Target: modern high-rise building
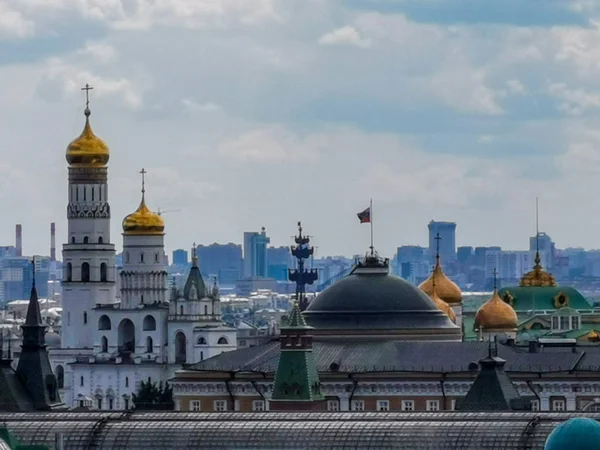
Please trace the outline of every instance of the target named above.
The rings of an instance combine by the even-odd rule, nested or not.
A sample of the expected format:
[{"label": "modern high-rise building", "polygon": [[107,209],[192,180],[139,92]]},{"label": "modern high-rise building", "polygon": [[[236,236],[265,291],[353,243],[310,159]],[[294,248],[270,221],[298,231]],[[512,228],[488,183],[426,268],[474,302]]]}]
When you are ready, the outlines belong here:
[{"label": "modern high-rise building", "polygon": [[187,266],[188,264],[188,253],[186,250],[182,249],[177,249],[172,252],[172,257],[173,265],[180,266]]},{"label": "modern high-rise building", "polygon": [[199,245],[196,250],[196,254],[198,258],[198,262],[203,274],[208,277],[216,277],[220,284],[234,284],[241,277],[242,259],[242,246],[233,243],[223,244],[214,243],[207,246]]},{"label": "modern high-rise building", "polygon": [[[24,257],[10,257],[0,259],[0,266],[1,280],[3,292],[3,301],[7,302],[15,300],[25,300],[29,297],[33,278],[33,269],[30,258]],[[49,258],[36,258],[35,263],[37,292],[40,297],[47,297],[48,293],[48,286],[50,262]]]},{"label": "modern high-rise building", "polygon": [[439,232],[439,249],[442,260],[447,261],[452,261],[456,260],[456,241],[455,237],[456,233],[456,223],[452,222],[440,222],[431,220],[428,225],[429,235],[429,251],[430,255],[435,255],[437,250],[438,242],[436,238]]},{"label": "modern high-rise building", "polygon": [[270,242],[270,238],[267,237],[265,227],[262,227],[261,232],[244,232],[244,255],[243,274],[244,278],[256,277],[263,278],[267,277],[268,270],[267,251],[267,246]]}]

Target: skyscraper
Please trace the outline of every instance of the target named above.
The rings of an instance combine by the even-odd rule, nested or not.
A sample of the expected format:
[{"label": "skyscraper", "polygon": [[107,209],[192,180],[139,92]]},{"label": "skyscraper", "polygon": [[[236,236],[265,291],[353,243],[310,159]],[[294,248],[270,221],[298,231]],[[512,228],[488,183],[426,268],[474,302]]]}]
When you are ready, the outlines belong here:
[{"label": "skyscraper", "polygon": [[203,274],[207,277],[217,277],[220,284],[234,284],[241,277],[242,255],[242,246],[233,243],[223,244],[214,243],[207,246],[199,245],[196,250],[199,264]]},{"label": "skyscraper", "polygon": [[262,227],[261,232],[244,232],[244,254],[243,275],[245,278],[254,277],[258,277],[262,278],[267,277],[267,246],[270,242],[270,238],[266,236],[266,232],[265,227]]},{"label": "skyscraper", "polygon": [[439,232],[440,239],[439,246],[440,256],[443,261],[452,261],[456,260],[456,242],[455,238],[456,232],[456,223],[452,222],[440,222],[431,220],[428,225],[429,233],[429,244],[428,248],[430,256],[435,256],[437,246],[436,237]]},{"label": "skyscraper", "polygon": [[182,249],[177,249],[172,252],[173,264],[179,266],[187,266],[188,262],[188,253],[186,250]]}]

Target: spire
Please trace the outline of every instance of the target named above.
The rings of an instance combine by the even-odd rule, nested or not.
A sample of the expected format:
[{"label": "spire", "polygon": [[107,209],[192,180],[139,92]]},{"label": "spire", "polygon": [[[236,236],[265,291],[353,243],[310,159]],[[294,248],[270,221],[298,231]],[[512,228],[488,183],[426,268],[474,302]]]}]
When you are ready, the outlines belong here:
[{"label": "spire", "polygon": [[192,266],[194,267],[198,267],[198,264],[197,249],[195,241],[193,244],[192,251]]},{"label": "spire", "polygon": [[[35,283],[35,257],[32,261],[32,266],[33,274],[32,285],[29,304],[27,309],[25,325],[23,326],[32,327],[42,327],[45,329],[41,316],[38,300],[38,296]],[[40,345],[44,345],[43,333]]]},{"label": "spire", "polygon": [[493,287],[494,293],[497,292],[497,271],[495,267],[494,266],[493,275]]},{"label": "spire", "polygon": [[536,198],[536,253],[534,261],[535,262],[534,269],[541,269],[541,260],[539,252],[539,200],[537,196]]},{"label": "spire", "polygon": [[305,320],[300,310],[297,300],[293,305],[290,316],[288,320],[288,324],[283,328],[288,329],[310,329]]},{"label": "spire", "polygon": [[85,87],[81,88],[82,91],[85,91],[86,99],[86,107],[84,111],[84,114],[88,119],[91,114],[91,111],[89,107],[89,91],[93,90],[94,88],[87,83],[86,83]]}]

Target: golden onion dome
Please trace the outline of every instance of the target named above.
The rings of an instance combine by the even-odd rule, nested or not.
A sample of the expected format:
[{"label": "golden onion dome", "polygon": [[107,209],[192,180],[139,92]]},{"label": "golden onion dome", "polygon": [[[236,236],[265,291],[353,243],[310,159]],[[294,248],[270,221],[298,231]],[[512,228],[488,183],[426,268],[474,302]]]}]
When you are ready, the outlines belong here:
[{"label": "golden onion dome", "polygon": [[437,288],[434,283],[432,293],[429,295],[432,300],[440,310],[446,314],[453,322],[456,322],[456,317],[454,312],[451,306],[440,298],[437,293]]},{"label": "golden onion dome", "polygon": [[475,328],[480,328],[484,331],[513,331],[517,328],[518,320],[516,313],[512,307],[501,299],[495,287],[492,297],[477,310],[475,317]]},{"label": "golden onion dome", "polygon": [[436,257],[436,264],[432,273],[427,279],[420,284],[419,288],[431,297],[433,293],[434,278],[435,280],[435,286],[437,294],[441,300],[450,305],[457,305],[462,303],[462,293],[459,287],[444,274],[441,267],[439,254]]},{"label": "golden onion dome", "polygon": [[145,204],[145,200],[144,191],[142,191],[142,200],[137,210],[125,217],[122,223],[123,233],[125,235],[164,235],[164,222],[160,214],[152,212]]},{"label": "golden onion dome", "polygon": [[551,287],[558,286],[553,276],[549,273],[543,270],[541,263],[541,259],[538,251],[536,250],[535,263],[533,270],[523,275],[520,281],[520,287]]},{"label": "golden onion dome", "polygon": [[91,112],[88,106],[85,110],[86,121],[84,128],[80,136],[71,142],[68,146],[66,152],[66,160],[71,166],[92,167],[103,167],[109,162],[109,148],[103,141],[94,134],[91,128],[89,117]]}]

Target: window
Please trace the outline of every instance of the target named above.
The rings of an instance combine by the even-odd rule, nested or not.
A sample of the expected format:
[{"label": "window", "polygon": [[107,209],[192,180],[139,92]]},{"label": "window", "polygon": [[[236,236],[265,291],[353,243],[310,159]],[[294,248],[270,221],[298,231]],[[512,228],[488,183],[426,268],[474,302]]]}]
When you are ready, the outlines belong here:
[{"label": "window", "polygon": [[207,342],[205,338],[201,336],[199,337],[198,337],[197,341],[197,345],[207,345]]},{"label": "window", "polygon": [[84,186],[83,191],[83,200],[85,201],[87,200],[86,197],[87,190]]},{"label": "window", "polygon": [[91,189],[91,200],[94,201],[95,194],[95,190],[93,186]]},{"label": "window", "polygon": [[84,385],[84,378],[82,375],[80,378],[80,386],[83,387]]},{"label": "window", "polygon": [[378,400],[377,403],[377,411],[389,411],[389,406],[390,408],[389,401],[390,400]]},{"label": "window", "polygon": [[110,318],[106,315],[102,315],[99,319],[98,326],[98,330],[111,330],[111,323]]},{"label": "window", "polygon": [[218,344],[224,345],[228,345],[228,341],[226,337],[222,337],[218,340]]},{"label": "window", "polygon": [[143,305],[144,301],[144,297],[142,293],[141,295],[140,298],[141,296],[140,300]]},{"label": "window", "polygon": [[140,253],[140,262],[143,263],[144,263],[144,253],[142,253],[144,252]]},{"label": "window", "polygon": [[107,280],[107,264],[105,263],[101,263],[100,268],[100,279],[102,282],[106,282]]},{"label": "window", "polygon": [[531,400],[531,410],[534,411],[539,411],[540,409],[540,404],[539,400],[535,399],[536,400]]},{"label": "window", "polygon": [[86,244],[90,243],[89,242],[89,240],[88,236],[85,236],[83,239],[83,243]]},{"label": "window", "polygon": [[553,400],[552,403],[552,410],[555,411],[565,411],[566,409],[565,400],[559,399],[561,400]]},{"label": "window", "polygon": [[109,408],[110,410],[114,409],[114,400],[113,398],[109,398]]},{"label": "window", "polygon": [[64,387],[64,369],[62,365],[57,365],[55,371],[57,380],[57,384],[59,389],[63,389]]},{"label": "window", "polygon": [[184,308],[182,304],[180,307],[180,315],[183,315],[184,313]]},{"label": "window", "polygon": [[215,400],[214,403],[214,411],[222,412],[223,411],[227,411],[227,402],[224,400]]},{"label": "window", "polygon": [[99,195],[99,201],[102,201],[102,187],[99,187],[98,191]]},{"label": "window", "polygon": [[265,411],[265,402],[262,400],[253,400],[252,405],[252,411]]},{"label": "window", "polygon": [[429,411],[439,411],[440,407],[439,400],[427,400],[426,406],[426,410]]},{"label": "window", "polygon": [[159,254],[157,254],[159,253],[155,254],[155,263],[159,263]]},{"label": "window", "polygon": [[67,323],[70,327],[71,323],[71,313],[69,312],[67,312]]},{"label": "window", "polygon": [[87,312],[84,312],[83,315],[83,323],[86,324],[87,324],[88,320],[88,317]]},{"label": "window", "polygon": [[102,336],[101,341],[101,352],[103,353],[107,353],[108,351],[108,341],[106,336]]},{"label": "window", "polygon": [[101,410],[102,408],[102,398],[97,398],[97,409]]},{"label": "window", "polygon": [[125,255],[125,262],[128,263],[130,262],[129,252],[126,252]]},{"label": "window", "polygon": [[200,354],[200,360],[203,361],[204,359],[203,351],[201,351]]},{"label": "window", "polygon": [[103,238],[104,237],[100,236],[98,238],[98,244],[103,244]]},{"label": "window", "polygon": [[124,409],[127,410],[129,409],[129,400],[128,398],[124,398]]},{"label": "window", "polygon": [[206,305],[204,305],[204,315],[208,315],[208,306]]},{"label": "window", "polygon": [[146,331],[155,331],[156,329],[156,322],[155,318],[151,315],[148,315],[144,317],[143,322],[143,330]]},{"label": "window", "polygon": [[579,329],[580,327],[580,317],[578,316],[572,316],[571,321],[572,319],[572,329]]},{"label": "window", "polygon": [[125,387],[129,387],[129,378],[127,377],[125,377]]},{"label": "window", "polygon": [[560,329],[563,330],[568,330],[569,328],[569,317],[567,316],[565,317],[560,317]]},{"label": "window", "polygon": [[74,236],[72,236],[71,239],[71,243],[74,244],[76,243],[76,240]]},{"label": "window", "polygon": [[81,278],[82,282],[89,282],[90,280],[90,267],[89,263],[85,262],[81,265]]},{"label": "window", "polygon": [[339,400],[335,399],[336,400],[328,400],[327,403],[327,411],[339,411],[340,407]]},{"label": "window", "polygon": [[402,410],[403,411],[414,411],[414,401],[412,400],[403,400],[401,404]]},{"label": "window", "polygon": [[238,340],[238,346],[241,347],[245,347],[247,345],[246,340],[242,339]]},{"label": "window", "polygon": [[552,329],[557,330],[555,329],[559,329],[559,318],[557,317],[552,317]]},{"label": "window", "polygon": [[146,340],[146,353],[153,353],[153,342],[152,337],[148,336]]},{"label": "window", "polygon": [[364,401],[362,400],[352,400],[351,409],[351,411],[364,411]]},{"label": "window", "polygon": [[66,281],[70,282],[71,280],[72,282],[72,264],[69,262],[66,267]]},{"label": "window", "polygon": [[189,403],[189,409],[190,411],[199,412],[201,411],[201,401],[199,400],[190,400]]}]

